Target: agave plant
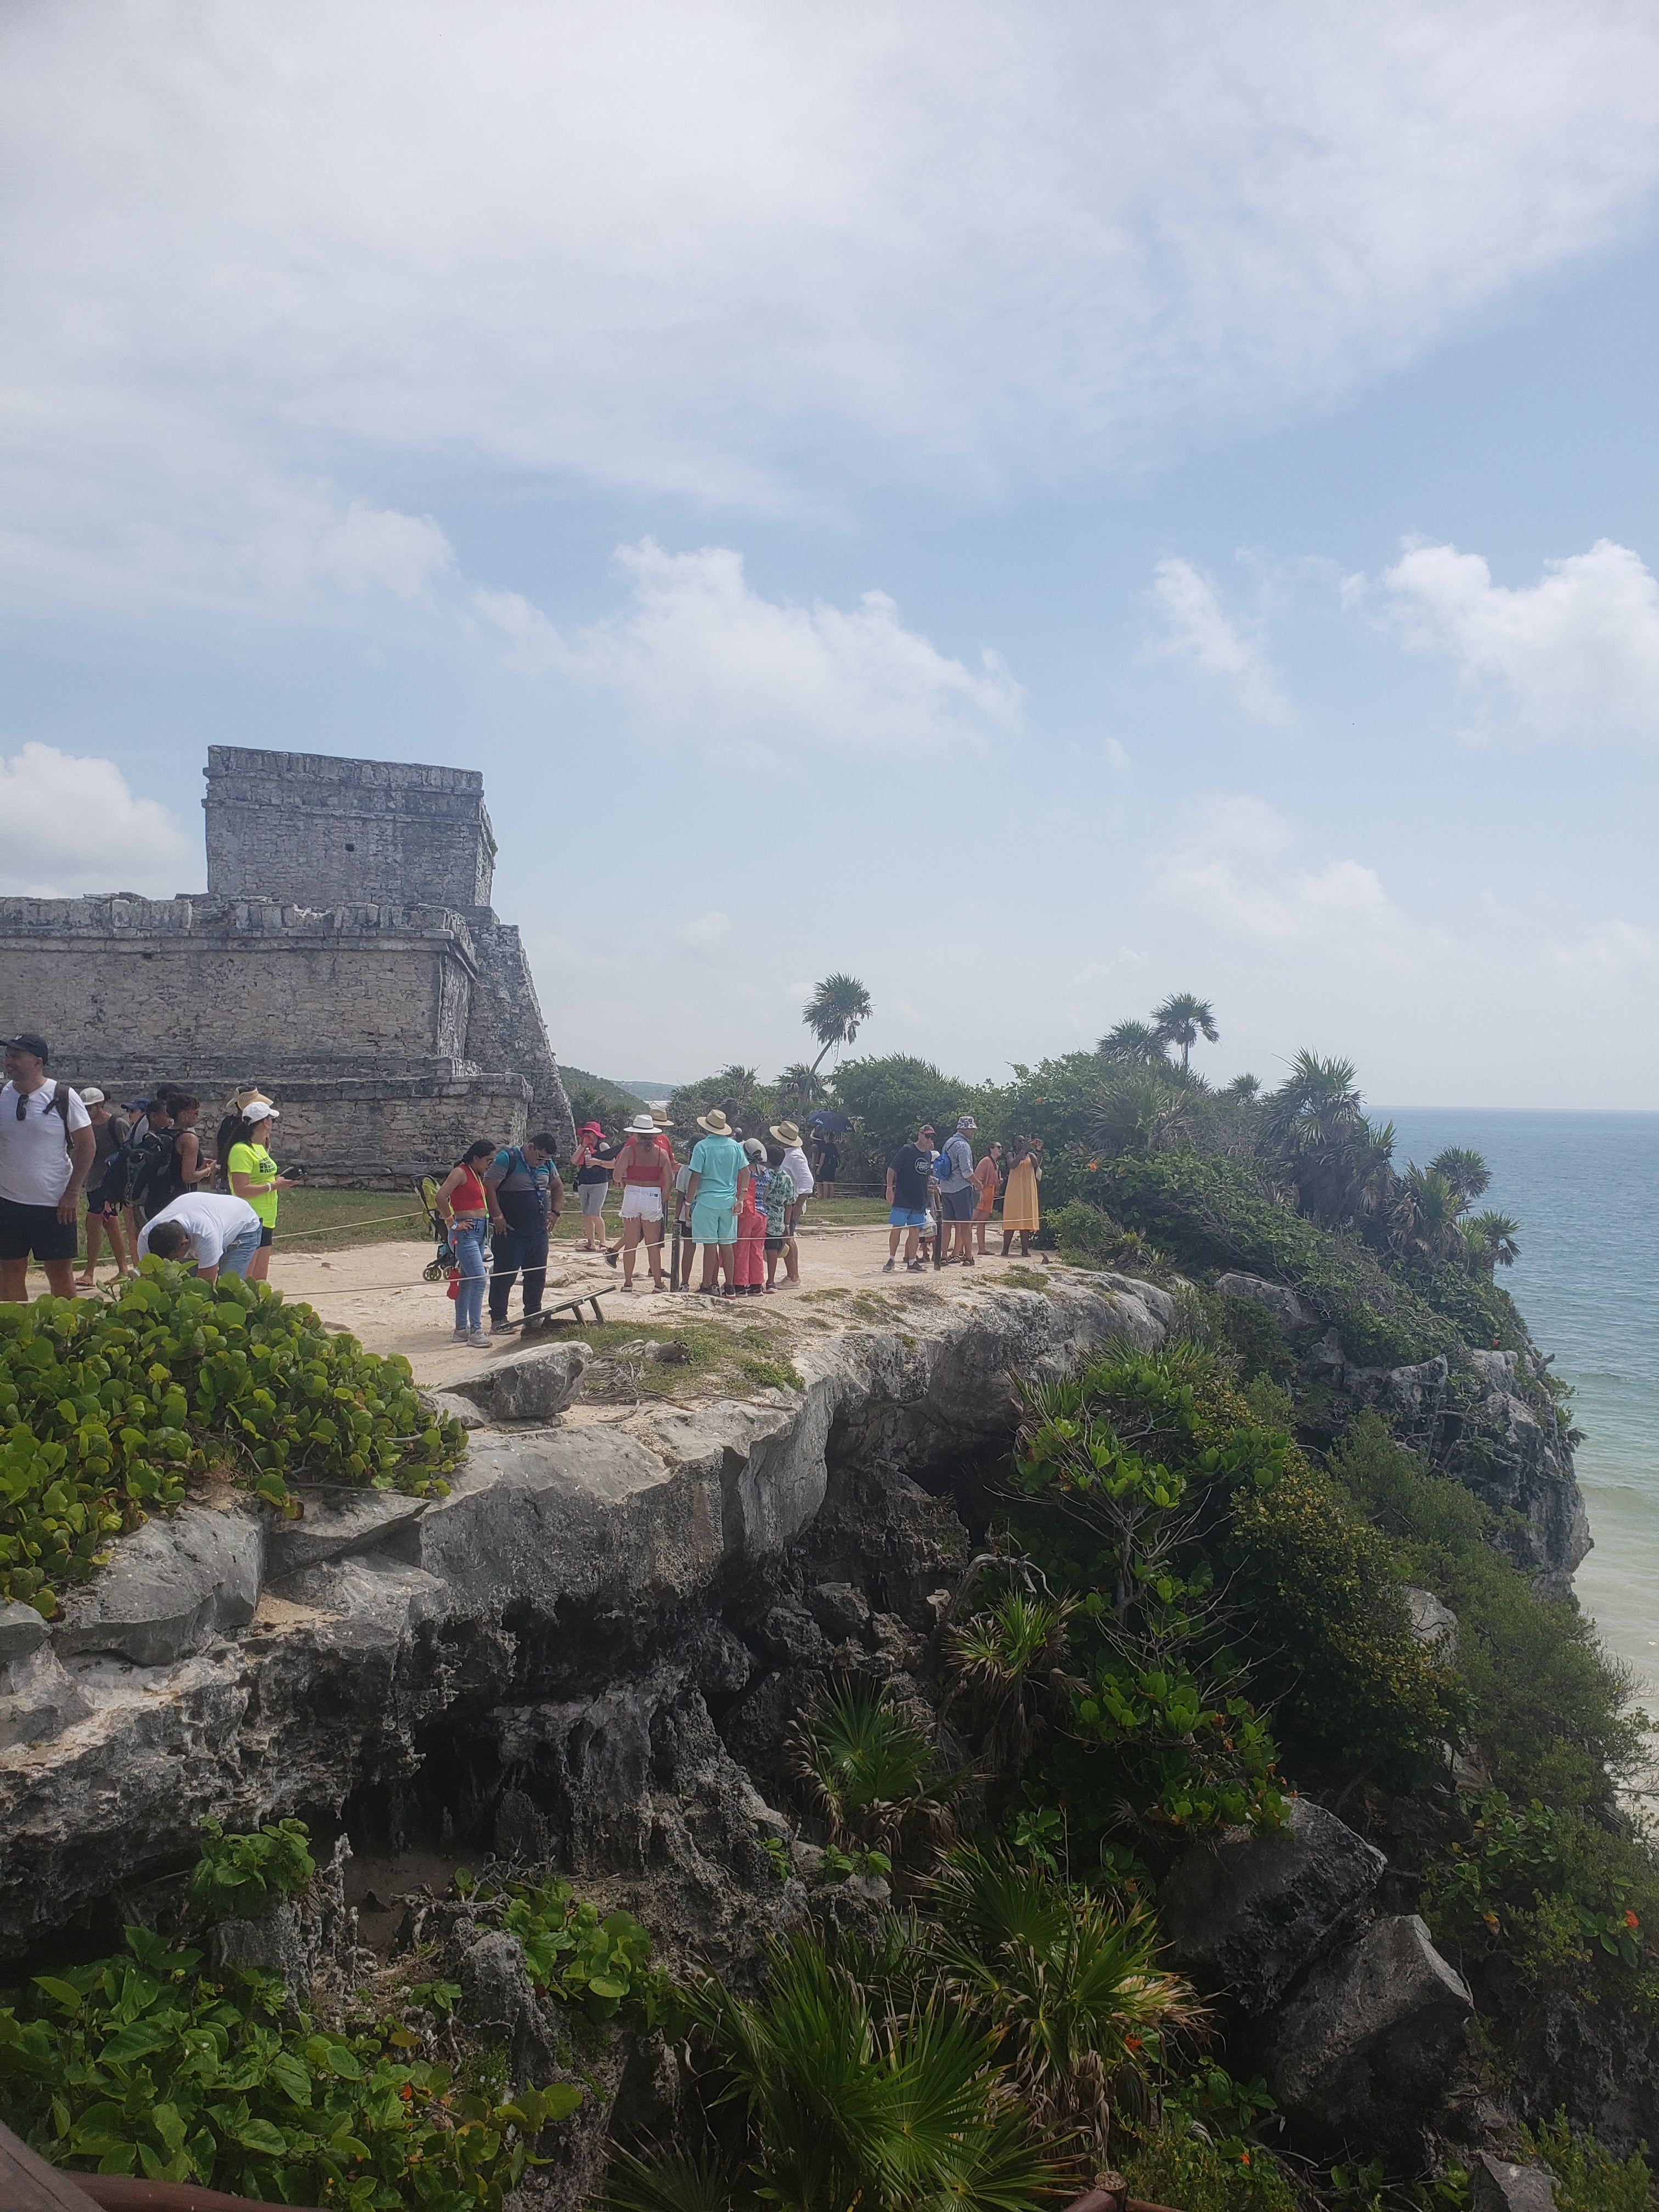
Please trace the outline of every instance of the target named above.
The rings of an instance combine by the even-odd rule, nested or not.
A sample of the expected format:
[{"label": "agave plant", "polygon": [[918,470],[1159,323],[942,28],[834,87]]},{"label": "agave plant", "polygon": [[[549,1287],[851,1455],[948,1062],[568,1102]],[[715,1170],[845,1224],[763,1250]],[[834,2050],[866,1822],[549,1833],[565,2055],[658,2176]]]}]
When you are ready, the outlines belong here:
[{"label": "agave plant", "polygon": [[929,1940],[930,1954],[950,1992],[989,2033],[996,2055],[1039,2124],[1062,2136],[1087,2137],[1103,2162],[1114,2105],[1144,2102],[1147,2079],[1161,2064],[1172,2034],[1200,2031],[1208,2015],[1188,1982],[1158,1967],[1157,1924],[1139,1908],[1121,1913],[1095,1892],[1060,1881],[1038,1864],[1000,1849],[957,1850],[945,1862],[934,1882],[939,1923]]},{"label": "agave plant", "polygon": [[1069,1596],[1057,1599],[1015,1588],[949,1632],[946,1638],[946,1660],[958,1685],[978,1704],[985,1716],[984,1741],[987,1755],[998,1772],[1018,1773],[1041,1728],[1041,1707],[1052,1692],[1068,1650],[1066,1624],[1078,1602]]},{"label": "agave plant", "polygon": [[770,1950],[761,1996],[750,2002],[710,1977],[688,1999],[702,2049],[718,2071],[714,2091],[720,2103],[740,2110],[744,2137],[731,2168],[689,2159],[622,2163],[603,2200],[616,2212],[712,2212],[715,2203],[794,2207],[794,2212],[912,2212],[912,2208],[961,2208],[961,2212],[1024,2212],[1049,2200],[1061,2170],[1046,2153],[996,2065],[987,2029],[936,1988],[899,2007],[878,2000],[851,1971],[829,1956],[817,1933],[803,1931]]},{"label": "agave plant", "polygon": [[950,1801],[965,1778],[945,1771],[926,1732],[892,1701],[884,1686],[856,1675],[829,1686],[791,1733],[790,1761],[836,1840],[851,1839],[866,1850],[893,1850],[905,1826],[924,1821],[936,1835],[948,1829]]}]

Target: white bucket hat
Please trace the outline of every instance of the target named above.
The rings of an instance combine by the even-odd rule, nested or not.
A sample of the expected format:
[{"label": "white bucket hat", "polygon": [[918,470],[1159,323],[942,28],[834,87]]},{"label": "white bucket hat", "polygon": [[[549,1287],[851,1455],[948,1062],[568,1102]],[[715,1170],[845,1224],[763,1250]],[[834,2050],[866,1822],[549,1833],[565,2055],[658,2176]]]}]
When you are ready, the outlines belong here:
[{"label": "white bucket hat", "polygon": [[637,1115],[627,1127],[627,1133],[655,1135],[657,1132],[657,1126],[649,1112]]}]

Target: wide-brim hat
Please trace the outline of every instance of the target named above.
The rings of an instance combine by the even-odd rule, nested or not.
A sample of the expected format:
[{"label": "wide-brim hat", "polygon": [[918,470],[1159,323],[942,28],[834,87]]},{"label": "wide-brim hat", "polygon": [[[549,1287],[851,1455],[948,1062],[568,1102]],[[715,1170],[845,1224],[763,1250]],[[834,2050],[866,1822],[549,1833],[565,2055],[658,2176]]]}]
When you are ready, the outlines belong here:
[{"label": "wide-brim hat", "polygon": [[627,1126],[628,1133],[642,1133],[654,1136],[657,1133],[656,1125],[648,1112],[638,1115]]},{"label": "wide-brim hat", "polygon": [[650,1117],[654,1126],[659,1129],[666,1129],[671,1126],[670,1118],[665,1109],[659,1108],[653,1108]]},{"label": "wide-brim hat", "polygon": [[270,1100],[257,1089],[248,1089],[236,1094],[228,1103],[228,1111],[237,1113],[246,1121],[252,1123],[268,1118],[280,1118],[280,1114]]},{"label": "wide-brim hat", "polygon": [[580,1126],[577,1133],[578,1136],[592,1133],[603,1136],[604,1133],[601,1124],[591,1121]]},{"label": "wide-brim hat", "polygon": [[799,1146],[800,1139],[799,1131],[793,1121],[785,1121],[770,1127],[769,1133],[775,1140],[787,1147]]},{"label": "wide-brim hat", "polygon": [[723,1111],[713,1108],[708,1115],[697,1117],[697,1126],[708,1133],[725,1137],[731,1134],[730,1127]]}]

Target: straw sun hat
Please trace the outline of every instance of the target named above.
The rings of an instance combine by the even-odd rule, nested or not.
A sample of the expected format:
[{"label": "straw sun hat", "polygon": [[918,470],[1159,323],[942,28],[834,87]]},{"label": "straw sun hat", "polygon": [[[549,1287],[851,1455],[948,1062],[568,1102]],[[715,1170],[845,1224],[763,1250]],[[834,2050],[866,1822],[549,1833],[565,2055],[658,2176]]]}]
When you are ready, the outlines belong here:
[{"label": "straw sun hat", "polygon": [[771,1127],[769,1133],[775,1139],[787,1148],[798,1147],[801,1141],[798,1127],[792,1121],[784,1121]]},{"label": "straw sun hat", "polygon": [[723,1111],[718,1109],[712,1109],[707,1115],[697,1116],[697,1125],[707,1133],[724,1137],[731,1134],[730,1127]]}]

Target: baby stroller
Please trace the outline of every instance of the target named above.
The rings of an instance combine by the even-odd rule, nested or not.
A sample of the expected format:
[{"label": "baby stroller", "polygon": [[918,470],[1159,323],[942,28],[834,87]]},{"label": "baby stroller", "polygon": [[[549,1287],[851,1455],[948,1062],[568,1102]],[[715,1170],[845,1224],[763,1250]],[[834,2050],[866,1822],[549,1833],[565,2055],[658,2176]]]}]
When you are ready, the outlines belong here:
[{"label": "baby stroller", "polygon": [[457,1268],[456,1256],[449,1240],[448,1232],[437,1208],[438,1179],[429,1175],[416,1179],[415,1186],[437,1249],[434,1256],[422,1269],[422,1280],[434,1284],[453,1275]]}]

